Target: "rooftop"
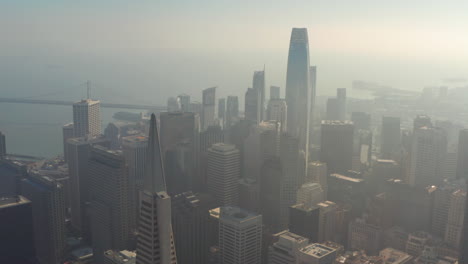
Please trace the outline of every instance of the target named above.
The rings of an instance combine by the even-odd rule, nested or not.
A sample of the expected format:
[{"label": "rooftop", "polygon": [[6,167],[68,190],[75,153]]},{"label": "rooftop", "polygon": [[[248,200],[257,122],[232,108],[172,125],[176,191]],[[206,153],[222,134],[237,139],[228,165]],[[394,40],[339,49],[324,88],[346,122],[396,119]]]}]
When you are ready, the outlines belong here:
[{"label": "rooftop", "polygon": [[336,250],[335,249],[328,247],[322,244],[316,243],[315,244],[311,244],[301,249],[301,253],[302,252],[308,255],[313,256],[316,258],[322,258],[334,252]]},{"label": "rooftop", "polygon": [[2,209],[19,205],[24,204],[30,203],[30,201],[24,197],[22,196],[10,196],[6,197],[0,197],[0,209]]}]

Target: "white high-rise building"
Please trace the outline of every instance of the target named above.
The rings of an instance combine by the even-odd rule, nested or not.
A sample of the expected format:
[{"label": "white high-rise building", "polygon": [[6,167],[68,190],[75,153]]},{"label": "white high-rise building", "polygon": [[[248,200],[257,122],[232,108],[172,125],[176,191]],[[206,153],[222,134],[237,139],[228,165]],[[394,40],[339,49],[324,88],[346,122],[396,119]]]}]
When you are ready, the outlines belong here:
[{"label": "white high-rise building", "polygon": [[74,133],[74,137],[95,136],[100,135],[101,133],[100,105],[100,101],[88,99],[79,101],[73,104],[73,113]]},{"label": "white high-rise building", "polygon": [[237,205],[238,201],[240,172],[240,157],[239,150],[233,145],[222,143],[215,143],[208,149],[207,170],[207,175],[208,191],[213,194],[220,204],[224,206],[232,206]]},{"label": "white high-rise building", "polygon": [[314,207],[319,203],[325,201],[324,192],[320,184],[316,183],[306,183],[301,186],[297,192],[297,199],[296,203],[301,203],[308,208]]},{"label": "white high-rise building", "polygon": [[143,190],[140,193],[140,207],[139,230],[139,235],[137,243],[137,255],[136,264],[177,264],[176,253],[173,236],[171,220],[171,199],[166,190],[165,178],[159,138],[159,134],[157,130],[155,114],[151,114],[150,129],[148,143],[148,150],[146,158]]},{"label": "white high-rise building", "polygon": [[288,231],[283,231],[273,236],[278,237],[278,241],[269,247],[268,256],[268,264],[297,264],[297,256],[300,250],[309,244],[309,240],[306,238]]},{"label": "white high-rise building", "polygon": [[424,126],[415,129],[412,141],[412,146],[411,150],[409,174],[409,184],[413,186],[427,187],[433,185],[440,186],[443,181],[443,172],[447,151],[447,137],[445,131],[439,128],[435,128]]},{"label": "white high-rise building", "polygon": [[220,207],[219,228],[219,246],[221,253],[221,263],[226,264],[254,264],[261,263],[262,239],[262,216],[254,213],[249,212],[238,207]]}]

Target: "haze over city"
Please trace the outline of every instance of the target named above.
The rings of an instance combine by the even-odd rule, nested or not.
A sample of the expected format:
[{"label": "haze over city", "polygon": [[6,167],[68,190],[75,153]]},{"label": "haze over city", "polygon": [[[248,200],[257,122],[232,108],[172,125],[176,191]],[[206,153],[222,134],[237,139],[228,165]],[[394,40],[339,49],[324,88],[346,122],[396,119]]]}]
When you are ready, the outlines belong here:
[{"label": "haze over city", "polygon": [[43,1],[7,1],[0,3],[0,189],[0,264],[468,264],[468,34],[467,1],[255,1],[88,1]]}]

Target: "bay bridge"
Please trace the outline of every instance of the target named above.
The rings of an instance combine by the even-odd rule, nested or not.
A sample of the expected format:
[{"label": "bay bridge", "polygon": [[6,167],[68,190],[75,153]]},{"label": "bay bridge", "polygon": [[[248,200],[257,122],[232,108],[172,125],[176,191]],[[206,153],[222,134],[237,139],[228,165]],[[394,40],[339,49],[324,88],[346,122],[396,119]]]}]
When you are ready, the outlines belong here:
[{"label": "bay bridge", "polygon": [[[0,98],[0,103],[10,103],[33,104],[38,104],[55,105],[70,106],[76,103],[72,101],[52,100],[31,99],[23,98]],[[138,104],[133,104],[111,103],[102,103],[101,101],[100,106],[106,108],[112,108],[129,109],[146,110],[163,111],[167,110],[165,106],[148,105]]]}]

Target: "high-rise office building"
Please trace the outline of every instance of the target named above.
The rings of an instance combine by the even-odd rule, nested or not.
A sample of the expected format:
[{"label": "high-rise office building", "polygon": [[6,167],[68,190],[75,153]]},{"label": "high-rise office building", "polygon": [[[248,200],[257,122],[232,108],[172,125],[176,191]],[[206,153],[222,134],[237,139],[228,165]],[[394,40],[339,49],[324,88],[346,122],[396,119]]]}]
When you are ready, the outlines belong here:
[{"label": "high-rise office building", "polygon": [[394,159],[396,155],[398,155],[400,151],[401,145],[401,137],[400,122],[400,118],[394,117],[384,116],[382,118],[381,141],[380,149],[381,157],[384,159]]},{"label": "high-rise office building", "polygon": [[338,99],[336,98],[329,98],[327,99],[326,108],[326,120],[340,120],[339,103]]},{"label": "high-rise office building", "polygon": [[457,166],[457,178],[462,179],[468,179],[468,129],[462,129],[464,130],[460,130],[459,134],[458,145]]},{"label": "high-rise office building", "polygon": [[286,101],[288,106],[287,121],[287,131],[299,139],[299,145],[300,149],[305,151],[306,161],[308,157],[309,119],[311,103],[310,102],[311,95],[310,74],[309,51],[308,34],[306,28],[293,28],[291,34],[287,68],[286,87]]},{"label": "high-rise office building", "polygon": [[298,256],[298,264],[331,264],[335,263],[335,260],[337,256],[337,249],[328,246],[323,244],[318,243],[314,243],[307,246],[301,249]]},{"label": "high-rise office building", "polygon": [[169,97],[167,101],[167,112],[177,112],[181,111],[181,105],[179,99],[180,98],[170,97]]},{"label": "high-rise office building", "polygon": [[209,127],[215,124],[215,119],[216,91],[216,87],[213,87],[203,90],[202,108],[201,123],[201,130],[203,131],[207,129]]},{"label": "high-rise office building", "polygon": [[221,143],[215,143],[208,149],[207,170],[207,182],[209,191],[219,202],[223,206],[235,206],[238,202],[238,193],[240,173],[240,161],[239,150],[233,145]]},{"label": "high-rise office building", "polygon": [[63,153],[65,162],[66,160],[67,162],[67,140],[74,137],[74,127],[73,123],[71,123],[64,125],[62,128],[63,144],[63,148],[64,152]]},{"label": "high-rise office building", "polygon": [[29,200],[22,196],[0,197],[0,263],[24,263],[31,264],[37,262],[32,262],[35,258],[34,236],[33,223],[32,204]]},{"label": "high-rise office building", "polygon": [[245,110],[244,108],[245,119],[257,124],[260,122],[259,103],[259,97],[260,95],[259,90],[257,90],[253,88],[248,88],[245,94]]},{"label": "high-rise office building", "polygon": [[2,157],[6,155],[6,138],[4,134],[0,131],[0,157]]},{"label": "high-rise office building", "polygon": [[280,99],[280,87],[276,86],[270,86],[270,100],[279,99]]},{"label": "high-rise office building", "polygon": [[363,250],[369,255],[377,255],[380,250],[381,250],[383,233],[382,228],[366,223],[365,219],[361,219],[357,218],[349,224],[348,243],[348,247],[353,250]]},{"label": "high-rise office building", "polygon": [[199,193],[195,194],[191,192],[184,193],[175,195],[172,200],[172,223],[177,255],[178,264],[203,264],[207,263],[208,257],[210,237],[212,227],[208,221],[209,215],[209,210],[213,208],[215,202],[212,196],[205,193]]},{"label": "high-rise office building", "polygon": [[438,128],[432,128],[424,126],[417,129],[414,132],[410,156],[409,178],[408,181],[410,185],[425,187],[433,185],[440,186],[443,181],[443,166],[445,162],[447,151],[447,140],[445,131]]},{"label": "high-rise office building", "polygon": [[287,226],[288,223],[289,207],[296,204],[297,191],[303,183],[305,179],[305,172],[301,172],[304,167],[305,159],[300,153],[299,148],[299,141],[298,139],[287,134],[282,134],[280,141],[280,158],[282,170],[281,187],[281,204],[280,209],[281,213],[279,221],[281,226]]},{"label": "high-rise office building", "polygon": [[418,115],[413,121],[413,132],[414,132],[418,129],[422,127],[426,127],[430,128],[434,126],[433,125],[430,117],[426,115]]},{"label": "high-rise office building", "polygon": [[286,100],[282,99],[271,99],[268,104],[267,111],[266,119],[270,121],[276,121],[281,123],[282,129],[285,133],[286,132],[287,126],[287,107]]},{"label": "high-rise office building", "polygon": [[328,190],[327,175],[328,175],[327,164],[322,162],[315,161],[309,163],[307,176],[305,182],[312,182],[320,184],[321,187],[324,192],[324,197],[327,197],[327,188]]},{"label": "high-rise office building", "polygon": [[320,242],[331,241],[335,241],[336,227],[336,220],[338,207],[336,203],[329,201],[325,201],[317,204],[319,208],[319,217],[318,240]]},{"label": "high-rise office building", "polygon": [[242,209],[237,207],[220,207],[219,228],[219,246],[221,253],[221,263],[227,264],[260,263],[261,259],[262,243],[262,216]]},{"label": "high-rise office building", "polygon": [[448,213],[447,226],[445,234],[444,239],[449,245],[456,249],[460,249],[460,245],[462,236],[462,232],[464,219],[464,211],[467,193],[462,190],[458,190],[451,193],[449,208]]},{"label": "high-rise office building", "polygon": [[352,168],[353,142],[353,138],[354,126],[352,122],[348,121],[339,121],[326,120],[322,121],[321,134],[321,150],[320,157],[321,161],[326,163],[328,168],[328,173],[345,173]]},{"label": "high-rise office building", "polygon": [[354,125],[356,130],[370,130],[371,117],[370,114],[363,112],[352,112],[351,115],[351,121],[352,121]]},{"label": "high-rise office building", "polygon": [[258,91],[258,105],[257,103],[258,109],[258,123],[264,120],[265,118],[265,88],[266,90],[265,83],[265,70],[261,71],[255,71],[253,77],[253,82],[252,87],[253,89]]},{"label": "high-rise office building", "polygon": [[319,233],[319,222],[320,210],[317,206],[311,207],[304,206],[304,204],[297,204],[289,207],[289,221],[288,228],[290,232],[300,235],[309,239],[310,242],[317,242]]},{"label": "high-rise office building", "polygon": [[301,204],[302,204],[307,207],[313,207],[317,206],[317,204],[324,201],[325,199],[324,192],[320,184],[316,183],[306,183],[301,186],[297,192],[297,199],[296,203]]},{"label": "high-rise office building", "polygon": [[440,237],[444,237],[446,232],[449,214],[450,202],[452,194],[455,190],[453,186],[446,185],[436,189],[434,192],[434,199],[432,212],[431,227],[431,233]]},{"label": "high-rise office building", "polygon": [[282,207],[281,199],[283,172],[281,162],[279,157],[273,157],[266,160],[263,164],[261,172],[260,189],[260,211],[263,217],[264,224],[273,232],[278,232],[287,228],[287,226],[277,220],[281,218],[281,214],[287,214]]},{"label": "high-rise office building", "polygon": [[128,188],[129,192],[128,196],[129,200],[129,227],[131,231],[136,230],[137,226],[139,211],[139,193],[143,188],[143,181],[144,169],[146,158],[148,138],[142,135],[133,135],[133,136],[122,137],[122,151],[128,167],[128,172],[129,184]]},{"label": "high-rise office building", "polygon": [[287,231],[283,231],[273,236],[278,239],[274,244],[269,247],[268,254],[268,264],[296,264],[298,255],[300,250],[309,244],[308,239],[294,233]]},{"label": "high-rise office building", "polygon": [[61,263],[65,254],[65,249],[66,245],[65,238],[66,231],[65,224],[66,216],[65,195],[63,186],[51,177],[36,175],[33,174],[28,178],[22,180],[21,188],[22,194],[32,202],[32,208],[34,231],[34,242],[36,250],[36,256],[40,264]]},{"label": "high-rise office building", "polygon": [[182,113],[183,112],[187,112],[191,111],[190,107],[191,103],[190,100],[190,96],[185,94],[182,94],[178,96],[178,100],[180,103]]},{"label": "high-rise office building", "polygon": [[459,251],[460,252],[458,264],[468,264],[468,212],[468,195],[466,195],[465,206],[464,211],[463,226],[462,230],[460,246]]},{"label": "high-rise office building", "polygon": [[89,202],[90,180],[88,173],[88,162],[90,155],[91,146],[98,144],[99,145],[109,146],[109,141],[103,137],[86,138],[83,137],[79,138],[72,138],[67,141],[68,163],[71,191],[71,223],[73,227],[81,232],[86,239],[90,239],[89,226],[88,218],[86,216],[86,204]]},{"label": "high-rise office building", "polygon": [[166,188],[163,161],[160,145],[159,136],[156,123],[156,116],[153,114],[151,115],[147,157],[145,164],[145,169],[143,190],[140,193],[140,204],[139,235],[137,243],[137,264],[152,264],[156,263],[165,264],[176,264],[177,261],[171,222],[171,197],[166,193]]},{"label": "high-rise office building", "polygon": [[338,106],[339,120],[343,121],[346,120],[346,116],[347,112],[346,107],[346,88],[337,88],[337,94]]},{"label": "high-rise office building", "polygon": [[218,101],[218,119],[224,122],[226,111],[226,98],[220,98]]},{"label": "high-rise office building", "polygon": [[109,249],[123,250],[128,248],[130,231],[129,228],[130,217],[128,213],[129,206],[128,175],[128,170],[123,153],[120,151],[110,150],[101,146],[97,145],[92,147],[88,163],[88,173],[90,180],[90,199],[89,212],[91,220],[91,228],[93,251],[93,256],[96,263],[102,263],[104,260],[104,252]]},{"label": "high-rise office building", "polygon": [[82,100],[73,104],[73,115],[74,133],[74,137],[97,136],[101,134],[101,128],[100,105],[100,101],[85,99],[87,100]]},{"label": "high-rise office building", "polygon": [[197,114],[189,112],[182,112],[172,113],[164,112],[160,114],[160,130],[161,150],[163,155],[167,184],[167,190],[170,195],[185,192],[190,190],[194,190],[198,180],[198,174],[200,138],[199,119]]},{"label": "high-rise office building", "polygon": [[316,86],[317,82],[317,66],[310,66],[309,70],[310,78],[310,84],[311,88],[310,93],[310,118],[312,118],[314,114],[315,106],[315,100],[317,88]]},{"label": "high-rise office building", "polygon": [[227,97],[226,108],[226,113],[225,128],[228,129],[239,120],[239,108],[238,97],[236,96],[229,96]]}]

